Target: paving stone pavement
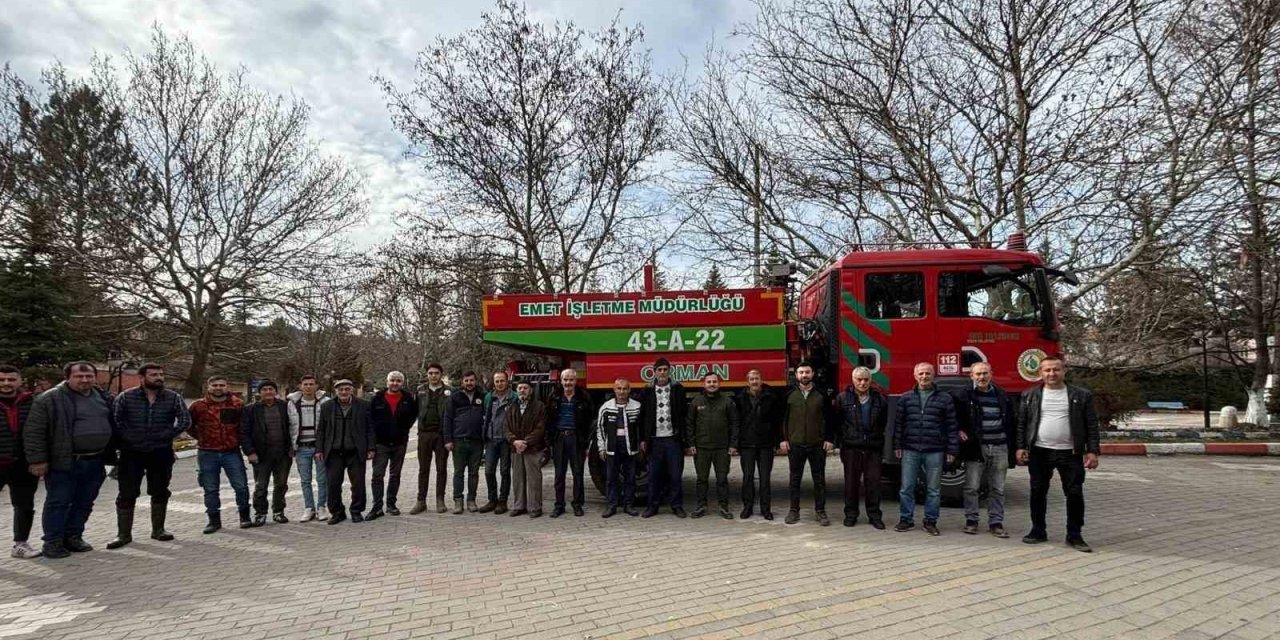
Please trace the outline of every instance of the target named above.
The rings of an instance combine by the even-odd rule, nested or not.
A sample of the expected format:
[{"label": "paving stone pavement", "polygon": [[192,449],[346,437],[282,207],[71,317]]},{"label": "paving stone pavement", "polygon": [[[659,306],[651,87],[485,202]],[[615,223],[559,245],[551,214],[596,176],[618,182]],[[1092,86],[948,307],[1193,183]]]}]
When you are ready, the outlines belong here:
[{"label": "paving stone pavement", "polygon": [[[0,638],[82,639],[361,638],[692,638],[848,638],[1243,638],[1280,637],[1280,460],[1224,457],[1106,458],[1085,484],[1089,509],[1085,534],[1097,551],[1085,555],[1060,545],[1063,517],[1061,493],[1051,494],[1051,545],[1027,546],[1016,539],[1026,530],[1028,490],[1025,469],[1010,472],[1008,518],[1012,539],[963,535],[961,510],[944,508],[941,537],[874,530],[863,521],[851,529],[840,526],[838,458],[828,459],[830,528],[816,526],[806,498],[801,523],[704,519],[599,517],[603,500],[590,486],[586,517],[536,520],[489,515],[406,514],[412,501],[400,498],[406,515],[357,524],[293,523],[202,535],[203,518],[194,458],[177,462],[170,528],[178,540],[161,544],[146,538],[140,513],[136,542],[119,552],[104,549],[113,532],[114,481],[107,480],[86,536],[99,550],[61,561],[0,559]],[[774,469],[775,511],[785,514],[786,464]],[[294,473],[288,514],[296,518],[302,506]],[[416,459],[405,465],[410,497],[416,488]],[[0,508],[0,527],[10,527],[9,510]],[[687,466],[686,494],[692,497],[692,464]],[[886,500],[886,514],[896,514],[897,502]],[[735,467],[731,486],[736,496],[740,474]],[[550,467],[544,479],[549,506]]]}]

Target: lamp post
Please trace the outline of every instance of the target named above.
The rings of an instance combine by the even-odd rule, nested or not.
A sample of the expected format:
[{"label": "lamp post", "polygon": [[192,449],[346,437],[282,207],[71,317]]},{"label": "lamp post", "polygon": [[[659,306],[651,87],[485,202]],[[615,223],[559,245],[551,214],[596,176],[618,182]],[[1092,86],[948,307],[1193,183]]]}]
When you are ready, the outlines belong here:
[{"label": "lamp post", "polygon": [[1202,354],[1202,372],[1203,410],[1204,428],[1207,432],[1211,427],[1208,362],[1208,342],[1209,332],[1206,330],[1196,331],[1196,338],[1200,342]]}]

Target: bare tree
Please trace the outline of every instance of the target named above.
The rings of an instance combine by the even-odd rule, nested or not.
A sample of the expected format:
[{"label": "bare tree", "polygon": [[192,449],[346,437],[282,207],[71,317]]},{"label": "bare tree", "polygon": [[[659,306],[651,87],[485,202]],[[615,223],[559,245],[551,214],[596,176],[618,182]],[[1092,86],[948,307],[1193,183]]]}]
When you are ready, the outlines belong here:
[{"label": "bare tree", "polygon": [[306,133],[310,115],[305,104],[257,92],[247,85],[243,69],[224,76],[197,52],[187,37],[171,38],[157,28],[153,33],[149,52],[124,56],[128,82],[116,92],[126,108],[130,138],[153,179],[154,205],[131,212],[117,231],[122,245],[103,271],[103,284],[137,307],[178,326],[184,339],[179,349],[192,355],[185,393],[198,394],[205,371],[227,347],[218,343],[229,317],[237,313],[249,318],[268,309],[288,309],[306,294],[328,264],[339,262],[339,231],[361,220],[364,208],[356,175],[340,161],[321,155]]},{"label": "bare tree", "polygon": [[641,30],[613,25],[590,34],[569,23],[543,24],[530,19],[524,7],[509,0],[500,0],[478,27],[454,38],[442,38],[417,58],[418,80],[407,90],[379,78],[395,125],[416,145],[415,150],[440,185],[442,196],[419,218],[425,224],[440,230],[445,241],[472,240],[486,258],[522,271],[521,279],[541,291],[582,291],[611,267],[637,268],[641,259],[669,237],[662,224],[661,211],[639,193],[653,178],[652,160],[663,147],[663,113],[660,90],[652,76]]}]

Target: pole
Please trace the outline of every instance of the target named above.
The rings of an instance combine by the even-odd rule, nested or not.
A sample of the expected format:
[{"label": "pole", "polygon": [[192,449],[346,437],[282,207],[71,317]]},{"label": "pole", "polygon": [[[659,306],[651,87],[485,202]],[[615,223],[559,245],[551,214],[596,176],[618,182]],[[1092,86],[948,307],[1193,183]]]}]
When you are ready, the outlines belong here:
[{"label": "pole", "polygon": [[1207,432],[1211,427],[1210,410],[1210,403],[1208,369],[1208,333],[1206,332],[1203,337],[1202,344],[1202,353],[1203,375],[1202,379],[1203,385],[1203,401],[1204,405],[1203,410],[1204,428]]},{"label": "pole", "polygon": [[754,176],[754,226],[753,263],[753,286],[759,286],[761,282],[762,263],[761,248],[761,238],[762,208],[759,145],[752,142],[752,152]]}]

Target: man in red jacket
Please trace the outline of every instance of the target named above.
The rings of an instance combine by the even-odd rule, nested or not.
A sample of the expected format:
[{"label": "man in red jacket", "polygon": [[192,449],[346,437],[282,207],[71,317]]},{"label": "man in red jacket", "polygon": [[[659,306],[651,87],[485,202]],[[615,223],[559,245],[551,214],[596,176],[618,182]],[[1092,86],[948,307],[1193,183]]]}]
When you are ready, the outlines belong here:
[{"label": "man in red jacket", "polygon": [[10,555],[15,558],[33,558],[41,556],[41,551],[32,547],[27,541],[34,521],[34,501],[39,482],[38,478],[30,473],[23,451],[21,430],[32,405],[32,395],[22,390],[22,380],[20,372],[16,367],[0,364],[0,488],[8,487],[13,511],[14,545]]},{"label": "man in red jacket", "polygon": [[246,469],[240,452],[239,431],[243,402],[229,392],[227,378],[213,375],[207,381],[205,397],[191,405],[191,434],[198,442],[197,458],[199,473],[199,483],[204,492],[204,500],[209,522],[202,533],[211,534],[221,529],[220,473],[224,471],[235,493],[241,528],[252,526]]}]

